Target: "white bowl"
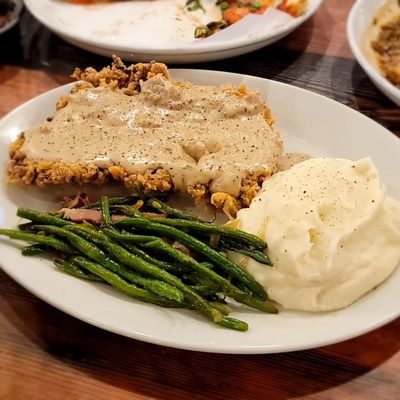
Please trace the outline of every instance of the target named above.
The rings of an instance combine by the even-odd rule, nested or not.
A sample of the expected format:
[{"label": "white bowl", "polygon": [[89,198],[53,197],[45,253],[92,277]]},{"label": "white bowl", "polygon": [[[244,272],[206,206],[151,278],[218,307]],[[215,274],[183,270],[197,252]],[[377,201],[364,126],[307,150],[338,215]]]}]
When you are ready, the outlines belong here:
[{"label": "white bowl", "polygon": [[347,21],[347,34],[349,43],[355,57],[365,72],[379,89],[387,96],[398,105],[400,106],[400,90],[392,84],[384,77],[380,73],[368,60],[362,51],[362,40],[367,28],[371,24],[374,17],[382,5],[388,1],[386,0],[358,0],[352,8]]}]

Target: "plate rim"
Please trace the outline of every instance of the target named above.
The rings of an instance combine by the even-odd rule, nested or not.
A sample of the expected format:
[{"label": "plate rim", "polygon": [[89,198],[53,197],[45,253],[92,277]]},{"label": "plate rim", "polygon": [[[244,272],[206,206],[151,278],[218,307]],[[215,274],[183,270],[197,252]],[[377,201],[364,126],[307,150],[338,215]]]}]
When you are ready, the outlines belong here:
[{"label": "plate rim", "polygon": [[[17,276],[5,269],[2,260],[0,260],[0,266],[4,272],[27,291],[54,308],[82,322],[115,334],[125,337],[143,342],[181,350],[213,354],[252,355],[290,353],[288,352],[308,350],[340,343],[360,336],[373,331],[397,319],[400,315],[400,309],[397,314],[395,313],[376,323],[359,330],[355,333],[353,332],[335,339],[314,341],[312,345],[305,345],[301,346],[295,345],[288,346],[265,344],[267,345],[247,345],[219,348],[215,349],[203,344],[195,344],[182,346],[177,343],[172,343],[167,339],[157,338],[136,332],[128,332],[111,324],[87,317],[83,318],[79,311],[73,308],[66,306],[62,306],[50,296],[37,291],[31,287],[27,287]],[[217,326],[214,329],[225,329]],[[245,332],[240,333],[245,335]]]},{"label": "plate rim", "polygon": [[[95,318],[89,318],[67,304],[60,304],[56,297],[50,294],[40,292],[28,285],[20,278],[16,272],[14,275],[13,269],[5,266],[3,260],[0,260],[0,264],[5,273],[27,290],[34,295],[59,310],[80,320],[105,330],[138,340],[169,347],[187,350],[211,353],[238,354],[256,354],[279,353],[309,349],[332,344],[347,340],[361,335],[376,329],[394,320],[400,316],[400,308],[395,312],[376,322],[368,325],[361,329],[334,337],[336,338],[315,340],[307,345],[300,346],[295,344],[290,346],[286,345],[267,344],[263,345],[252,345],[244,344],[238,347],[235,345],[227,345],[222,348],[211,348],[206,344],[192,344],[183,346],[168,339],[150,336],[136,332],[129,332],[123,329]],[[224,79],[235,78],[245,79],[248,78],[265,81],[273,85],[290,87],[290,90],[295,90],[299,92],[304,92],[323,99],[329,103],[333,103],[341,108],[356,114],[360,117],[368,120],[372,123],[381,131],[380,134],[385,134],[398,144],[399,138],[377,122],[355,110],[345,105],[318,93],[292,85],[260,77],[230,72],[207,70],[200,70],[184,68],[170,69],[172,75],[182,73],[190,74],[194,72],[199,72],[205,75],[217,76],[221,75]],[[73,82],[55,88],[45,92],[31,99],[14,109],[0,120],[0,125],[3,125],[7,119],[12,118],[28,105],[33,103],[39,99],[47,96],[63,89],[67,90],[76,84]],[[182,79],[179,75],[177,78]]]}]

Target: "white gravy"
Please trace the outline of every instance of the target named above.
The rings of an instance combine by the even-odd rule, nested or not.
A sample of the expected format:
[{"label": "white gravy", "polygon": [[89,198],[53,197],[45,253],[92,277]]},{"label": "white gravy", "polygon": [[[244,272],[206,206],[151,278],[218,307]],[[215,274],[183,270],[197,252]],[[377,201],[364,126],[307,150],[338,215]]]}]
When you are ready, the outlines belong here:
[{"label": "white gravy", "polygon": [[119,165],[132,174],[162,167],[170,173],[176,189],[184,189],[197,183],[210,185],[211,192],[225,192],[235,196],[239,195],[242,180],[250,173],[262,170],[275,170],[277,162],[282,153],[282,141],[264,118],[264,104],[259,94],[252,92],[244,95],[234,94],[231,90],[213,86],[180,85],[167,80],[159,75],[141,84],[141,93],[129,97],[120,91],[104,87],[84,89],[70,95],[67,105],[56,112],[52,120],[43,123],[26,131],[24,143],[21,150],[29,159],[37,161],[62,161],[68,163],[92,163],[102,168]]}]

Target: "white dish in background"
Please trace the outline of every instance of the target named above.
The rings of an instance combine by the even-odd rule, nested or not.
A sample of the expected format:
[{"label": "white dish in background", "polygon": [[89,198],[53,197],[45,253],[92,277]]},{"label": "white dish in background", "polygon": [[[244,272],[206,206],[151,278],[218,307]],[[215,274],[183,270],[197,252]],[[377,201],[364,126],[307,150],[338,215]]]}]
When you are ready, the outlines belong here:
[{"label": "white dish in background", "polygon": [[11,2],[15,4],[15,7],[13,11],[13,16],[11,20],[2,27],[0,27],[0,34],[1,34],[11,29],[18,22],[20,13],[23,7],[23,1],[21,0],[11,0]]},{"label": "white dish in background", "polygon": [[[137,61],[149,61],[154,60],[171,63],[187,63],[211,61],[239,55],[261,48],[278,40],[290,33],[311,16],[321,4],[322,0],[309,0],[309,5],[305,14],[298,18],[292,18],[272,31],[264,31],[263,25],[258,24],[256,29],[248,36],[240,37],[233,35],[232,39],[225,35],[219,40],[193,40],[194,28],[186,26],[184,36],[177,34],[178,29],[173,28],[176,22],[173,9],[168,5],[172,2],[184,5],[186,0],[166,0],[125,2],[101,5],[83,6],[65,3],[55,0],[25,0],[26,6],[35,17],[48,28],[67,41],[86,50],[109,57],[114,53],[126,60]],[[214,4],[215,0],[202,0]],[[148,36],[153,35],[152,43]],[[142,22],[146,17],[146,25]],[[225,30],[230,30],[235,24]],[[160,10],[160,3],[164,8]],[[244,28],[243,32],[249,33]]]},{"label": "white dish in background", "polygon": [[[357,336],[386,324],[400,315],[400,298],[397,293],[400,283],[400,268],[381,286],[344,310],[326,313],[307,313],[284,311],[277,315],[270,315],[244,308],[236,308],[232,315],[249,323],[250,329],[244,333],[218,327],[196,313],[183,310],[171,310],[138,302],[103,285],[89,283],[69,276],[55,270],[50,261],[20,256],[20,246],[12,245],[4,238],[0,238],[1,263],[4,270],[19,283],[40,298],[67,313],[91,324],[139,340],[184,349],[221,353],[270,353],[305,349],[331,344]],[[335,156],[356,160],[370,155],[376,165],[389,195],[400,200],[400,188],[397,175],[400,168],[400,140],[380,125],[359,113],[339,103],[317,94],[292,86],[260,78],[221,72],[193,70],[172,70],[173,77],[198,83],[215,85],[227,83],[238,85],[244,82],[252,89],[259,90],[272,109],[277,119],[277,129],[282,133],[286,150],[305,152],[313,156]],[[0,161],[2,166],[6,161],[8,144],[15,139],[19,132],[53,114],[56,102],[60,95],[68,93],[71,88],[72,83],[46,93],[17,108],[0,122]],[[45,210],[54,207],[54,191],[27,187],[20,188],[5,184],[2,179],[0,189],[0,228],[14,228],[20,219],[14,215],[18,206],[27,206]],[[73,194],[75,189],[69,188],[69,194]]]},{"label": "white dish in background", "polygon": [[369,27],[378,11],[388,0],[358,0],[352,8],[347,21],[347,34],[349,43],[356,59],[366,73],[378,88],[387,96],[398,105],[400,106],[400,90],[385,78],[370,62],[362,50],[362,46],[363,38],[368,27]]}]

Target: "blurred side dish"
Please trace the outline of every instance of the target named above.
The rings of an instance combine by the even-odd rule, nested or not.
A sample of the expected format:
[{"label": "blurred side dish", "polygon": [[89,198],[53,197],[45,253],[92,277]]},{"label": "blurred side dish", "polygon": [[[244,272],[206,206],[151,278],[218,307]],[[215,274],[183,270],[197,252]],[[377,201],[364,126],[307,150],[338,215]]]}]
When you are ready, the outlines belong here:
[{"label": "blurred side dish", "polygon": [[364,49],[366,54],[374,65],[386,79],[399,88],[400,88],[400,5],[398,0],[389,0],[378,11],[366,33]]},{"label": "blurred side dish", "polygon": [[[262,14],[269,8],[275,8],[287,13],[294,17],[298,17],[304,13],[306,9],[308,1],[306,0],[284,0],[280,1],[272,0],[217,0],[215,5],[221,9],[221,20],[211,22],[206,25],[198,26],[195,30],[194,38],[202,38],[207,37],[218,31],[227,27],[237,22],[241,19],[250,14]],[[201,0],[188,0],[186,4],[188,9],[194,8],[194,10],[204,7],[201,4]]]},{"label": "blurred side dish", "polygon": [[[302,15],[306,10],[308,4],[308,0],[216,0],[215,4],[210,7],[219,9],[221,14],[221,18],[210,22],[205,25],[200,25],[195,28],[194,35],[195,38],[205,38],[235,23],[244,17],[250,14],[263,14],[269,8],[275,8],[286,13],[296,18]],[[205,14],[210,5],[202,0],[187,0],[184,7],[187,12],[199,12]],[[78,4],[91,4],[117,2],[127,0],[65,0],[71,3]]]}]

